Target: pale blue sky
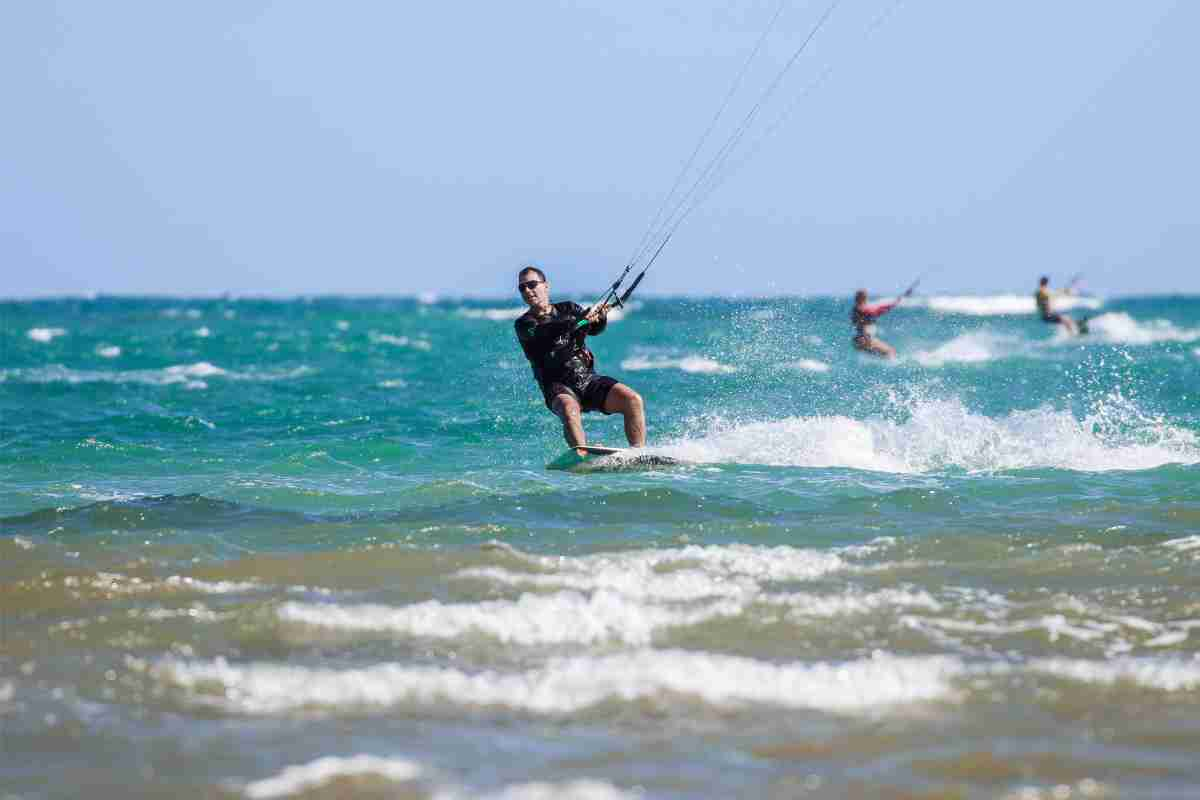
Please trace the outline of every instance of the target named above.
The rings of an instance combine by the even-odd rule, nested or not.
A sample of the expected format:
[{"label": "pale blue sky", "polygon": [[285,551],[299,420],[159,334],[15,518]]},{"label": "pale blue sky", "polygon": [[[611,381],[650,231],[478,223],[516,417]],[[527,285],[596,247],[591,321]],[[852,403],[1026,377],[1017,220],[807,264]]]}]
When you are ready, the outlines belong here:
[{"label": "pale blue sky", "polygon": [[[7,4],[0,39],[0,87],[6,108],[0,132],[0,296],[90,292],[204,294],[400,293],[511,294],[514,268],[529,260],[545,266],[560,293],[594,291],[624,264],[776,7],[778,1],[532,0],[517,3],[28,2]],[[927,290],[952,292],[1028,291],[1043,271],[1062,280],[1083,270],[1089,288],[1102,293],[1200,292],[1200,112],[1195,101],[1200,5],[1179,0],[1019,0],[985,3],[954,0],[843,0],[747,135],[744,162],[685,222],[644,283],[647,292],[706,294],[844,293],[861,284],[886,293],[932,265]],[[793,0],[734,105],[734,122],[788,59],[827,4]],[[790,106],[795,109],[770,138],[760,135]],[[833,70],[814,92],[802,91],[828,67]]]}]

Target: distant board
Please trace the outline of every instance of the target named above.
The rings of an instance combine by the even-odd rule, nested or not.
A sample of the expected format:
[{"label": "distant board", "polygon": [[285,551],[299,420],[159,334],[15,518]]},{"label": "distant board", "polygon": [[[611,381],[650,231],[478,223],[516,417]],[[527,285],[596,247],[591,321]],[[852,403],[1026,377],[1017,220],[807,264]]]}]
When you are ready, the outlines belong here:
[{"label": "distant board", "polygon": [[[631,448],[623,449],[592,445],[585,445],[578,448],[570,449],[546,465],[546,469],[576,472],[603,472],[647,470],[682,465],[686,463],[668,456],[644,452],[639,449]],[[585,454],[581,455],[576,450],[584,450]]]}]

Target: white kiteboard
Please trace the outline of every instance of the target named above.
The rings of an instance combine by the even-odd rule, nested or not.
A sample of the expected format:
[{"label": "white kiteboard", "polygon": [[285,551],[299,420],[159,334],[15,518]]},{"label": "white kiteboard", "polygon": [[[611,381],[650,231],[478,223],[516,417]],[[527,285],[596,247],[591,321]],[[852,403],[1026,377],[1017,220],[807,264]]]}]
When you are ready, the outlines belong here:
[{"label": "white kiteboard", "polygon": [[[577,448],[571,448],[546,465],[546,469],[579,472],[602,471],[622,471],[643,470],[682,465],[683,461],[664,455],[644,452],[639,448],[615,448],[593,445],[583,445]],[[577,450],[583,450],[584,454],[579,454]]]}]

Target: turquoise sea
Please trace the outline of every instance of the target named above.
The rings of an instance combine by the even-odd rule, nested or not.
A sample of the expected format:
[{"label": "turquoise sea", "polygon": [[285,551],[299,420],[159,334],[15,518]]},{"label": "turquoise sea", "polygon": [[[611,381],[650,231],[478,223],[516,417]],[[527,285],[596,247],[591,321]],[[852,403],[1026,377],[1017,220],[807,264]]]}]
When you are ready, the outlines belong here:
[{"label": "turquoise sea", "polygon": [[[1197,798],[1200,781],[1200,297],[1072,298],[1067,313],[1091,317],[1089,336],[1070,340],[1034,318],[1032,290],[1004,296],[921,296],[882,319],[880,335],[901,353],[891,364],[852,351],[848,298],[640,299],[591,342],[600,370],[634,386],[646,399],[651,450],[687,463],[658,470],[547,471],[565,447],[512,333],[517,299],[73,299],[0,302],[0,794],[12,798],[793,798]],[[591,441],[623,445],[619,418],[586,417]]]}]

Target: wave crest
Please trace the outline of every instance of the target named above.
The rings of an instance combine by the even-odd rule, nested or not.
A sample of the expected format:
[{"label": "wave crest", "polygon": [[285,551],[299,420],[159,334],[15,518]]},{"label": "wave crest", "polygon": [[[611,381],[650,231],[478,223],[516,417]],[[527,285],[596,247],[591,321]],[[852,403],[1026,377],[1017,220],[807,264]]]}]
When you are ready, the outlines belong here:
[{"label": "wave crest", "polygon": [[1174,463],[1200,463],[1200,443],[1194,433],[1145,414],[1124,398],[1113,395],[1096,404],[1084,419],[1077,419],[1071,412],[1044,407],[993,418],[969,411],[959,400],[916,401],[905,423],[876,418],[862,421],[843,416],[805,417],[731,425],[718,421],[710,434],[659,448],[663,453],[689,461],[705,463],[740,463],[784,466],[862,469],[898,473],[921,473],[948,469],[978,472],[1047,468],[1082,471],[1143,470]]}]

